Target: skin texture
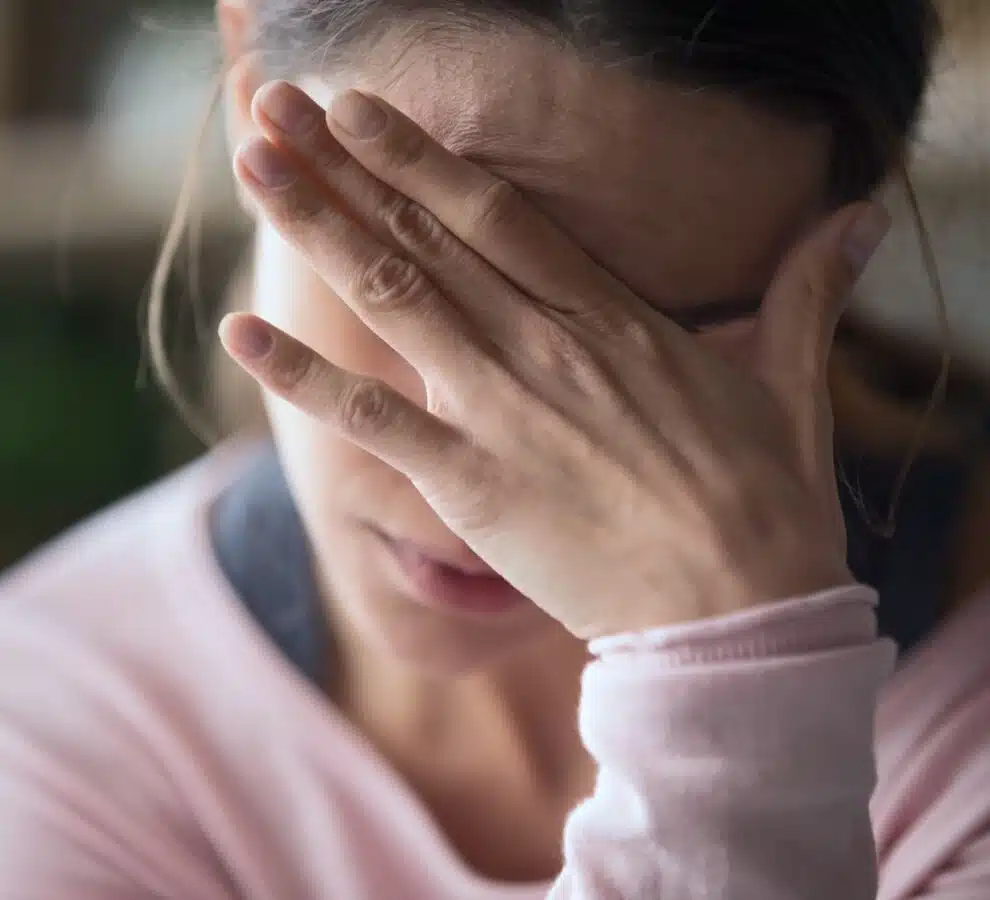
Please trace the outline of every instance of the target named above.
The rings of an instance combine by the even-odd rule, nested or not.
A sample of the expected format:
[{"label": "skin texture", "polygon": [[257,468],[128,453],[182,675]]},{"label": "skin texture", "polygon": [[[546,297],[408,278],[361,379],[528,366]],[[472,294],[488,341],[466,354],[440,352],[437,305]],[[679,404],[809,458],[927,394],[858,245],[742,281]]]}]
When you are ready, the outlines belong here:
[{"label": "skin texture", "polygon": [[890,225],[886,213],[865,203],[843,209],[789,255],[760,304],[752,361],[731,365],[603,270],[513,186],[443,147],[393,107],[348,90],[332,104],[327,130],[321,107],[285,81],[267,86],[255,97],[255,117],[266,134],[240,148],[234,169],[276,227],[358,317],[412,366],[425,383],[426,403],[417,403],[380,379],[345,370],[257,316],[232,317],[221,328],[226,346],[268,389],[403,473],[451,531],[569,632],[583,639],[695,620],[833,586],[844,569],[843,523],[836,496],[827,372],[834,328],[859,268]]},{"label": "skin texture", "polygon": [[[684,310],[708,301],[763,295],[786,250],[819,216],[827,145],[819,130],[794,129],[715,95],[691,95],[590,68],[569,59],[548,63],[546,47],[518,41],[491,45],[482,37],[476,47],[446,59],[423,54],[423,75],[407,57],[401,77],[381,78],[369,85],[448,147],[517,185],[587,250],[648,303],[664,310]],[[342,556],[341,542],[350,540],[329,523],[359,519],[437,550],[442,557],[468,559],[465,549],[433,516],[416,492],[380,463],[285,404],[269,400],[274,430],[321,559]],[[300,256],[263,222],[259,236],[255,311],[344,369],[380,378],[414,401],[424,401],[423,384],[413,369],[353,315]],[[543,628],[557,630],[537,613],[497,630],[456,622],[457,640],[448,640],[448,623],[392,600],[381,586],[361,588],[353,606],[342,598],[349,585],[379,569],[353,547],[347,567],[369,574],[344,577],[339,563],[325,567],[340,601],[396,652],[456,672],[467,658],[472,667]],[[735,356],[748,354],[752,327],[738,323],[700,338]],[[484,86],[511,48],[518,58],[505,70],[527,72],[523,85]],[[330,90],[307,86],[321,105],[329,100]],[[661,119],[663,127],[642,129],[642,119]],[[436,96],[438,109],[425,109],[427,96]],[[457,90],[440,92],[442,76]]]},{"label": "skin texture", "polygon": [[[511,182],[611,275],[619,279],[649,307],[675,313],[707,302],[765,294],[787,250],[821,223],[828,140],[820,129],[792,126],[717,95],[644,84],[617,72],[593,68],[532,39],[495,40],[466,34],[455,49],[405,55],[386,38],[350,82],[380,95],[447,148]],[[455,562],[475,559],[465,542],[450,531],[403,474],[274,393],[268,393],[269,416],[296,499],[312,540],[341,654],[341,681],[329,688],[340,706],[419,791],[464,857],[482,873],[515,880],[550,876],[557,868],[561,824],[566,813],[589,789],[593,770],[578,741],[573,720],[585,644],[535,605],[491,623],[426,610],[408,599],[386,553],[368,526],[414,541]],[[258,221],[255,311],[341,369],[378,379],[415,404],[426,404],[423,376],[373,332],[262,215]],[[229,86],[228,121],[235,144],[260,130],[250,108],[258,75],[237,51],[238,22],[222,22],[234,66]],[[754,323],[737,323],[689,339],[745,365],[754,354]],[[336,85],[310,78],[304,87],[325,106]],[[398,71],[384,62],[398,57],[404,62]]]}]

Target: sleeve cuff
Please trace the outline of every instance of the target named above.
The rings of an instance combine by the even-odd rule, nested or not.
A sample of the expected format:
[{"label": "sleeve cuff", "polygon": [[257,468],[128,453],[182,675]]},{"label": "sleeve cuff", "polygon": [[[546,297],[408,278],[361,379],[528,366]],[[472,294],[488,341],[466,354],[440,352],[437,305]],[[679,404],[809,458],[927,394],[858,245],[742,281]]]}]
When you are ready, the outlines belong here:
[{"label": "sleeve cuff", "polygon": [[678,667],[723,662],[770,659],[865,645],[875,642],[877,635],[876,615],[877,595],[873,589],[862,585],[851,585],[816,594],[759,606],[726,616],[660,628],[640,633],[628,633],[597,639],[588,645],[592,654],[602,660],[625,654],[649,654],[652,666]]}]

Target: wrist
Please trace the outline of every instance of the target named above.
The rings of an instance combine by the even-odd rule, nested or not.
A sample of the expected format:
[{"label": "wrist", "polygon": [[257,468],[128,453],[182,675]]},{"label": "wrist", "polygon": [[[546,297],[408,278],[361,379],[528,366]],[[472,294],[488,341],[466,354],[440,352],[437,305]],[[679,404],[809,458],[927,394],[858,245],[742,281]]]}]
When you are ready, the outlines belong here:
[{"label": "wrist", "polygon": [[674,599],[670,585],[647,598],[611,607],[607,615],[579,636],[588,641],[624,634],[638,633],[730,616],[755,608],[812,596],[855,585],[856,581],[844,560],[805,557],[800,561],[792,555],[787,561],[775,560],[755,571],[731,575],[726,572],[696,580],[694,584],[679,591],[681,597]]}]

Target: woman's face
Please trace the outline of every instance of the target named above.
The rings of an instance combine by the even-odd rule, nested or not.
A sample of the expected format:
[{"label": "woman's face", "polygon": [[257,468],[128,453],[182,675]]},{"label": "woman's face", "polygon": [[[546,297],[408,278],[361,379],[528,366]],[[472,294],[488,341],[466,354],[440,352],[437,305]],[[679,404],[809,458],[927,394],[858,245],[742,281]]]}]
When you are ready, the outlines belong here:
[{"label": "woman's face", "polygon": [[[411,48],[397,39],[381,41],[356,85],[380,94],[420,123],[442,143],[514,183],[597,260],[655,308],[680,312],[714,302],[759,297],[764,293],[786,249],[821,216],[830,145],[825,129],[786,123],[714,91],[658,85],[575,59],[541,39],[477,34]],[[474,560],[402,476],[278,400],[268,406],[274,433],[338,617],[404,660],[450,672],[483,667],[526,643],[564,639],[554,623],[529,604],[498,614],[469,616],[428,607],[413,599],[403,572],[381,534],[409,542],[452,564]],[[425,394],[416,372],[367,329],[268,225],[259,226],[256,310],[342,367],[380,378],[421,403]],[[697,337],[744,359],[752,323],[744,321],[713,327]],[[314,79],[301,84],[325,106],[335,85]]]}]

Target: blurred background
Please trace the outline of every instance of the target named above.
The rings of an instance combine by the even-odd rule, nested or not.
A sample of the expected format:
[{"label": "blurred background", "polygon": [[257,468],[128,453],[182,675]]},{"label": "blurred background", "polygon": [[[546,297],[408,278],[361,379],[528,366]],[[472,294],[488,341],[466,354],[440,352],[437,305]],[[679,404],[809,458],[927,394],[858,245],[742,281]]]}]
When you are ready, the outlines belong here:
[{"label": "blurred background", "polygon": [[[187,460],[202,448],[184,427],[147,372],[141,319],[154,262],[220,63],[209,0],[162,0],[139,4],[121,0],[0,0],[0,569],[78,519]],[[187,351],[178,363],[193,390],[206,371],[192,332],[192,300],[200,304],[204,321],[211,321],[234,260],[243,246],[246,224],[235,203],[218,124],[213,125],[200,158],[198,253],[191,249],[180,260],[169,290],[169,342]]]},{"label": "blurred background", "polygon": [[[78,519],[187,460],[201,449],[147,374],[141,319],[154,262],[220,63],[209,0],[0,0],[0,569]],[[944,0],[950,33],[911,170],[944,278],[957,349],[964,360],[990,371],[990,0]],[[197,347],[194,300],[208,325],[213,320],[247,233],[247,224],[236,206],[218,122],[213,124],[201,153],[196,234],[169,287],[168,334],[187,382],[196,391],[209,377],[208,352]],[[897,222],[894,234],[867,277],[858,305],[863,315],[886,328],[928,342],[938,341],[931,295],[902,190],[892,187],[890,200]]]}]

